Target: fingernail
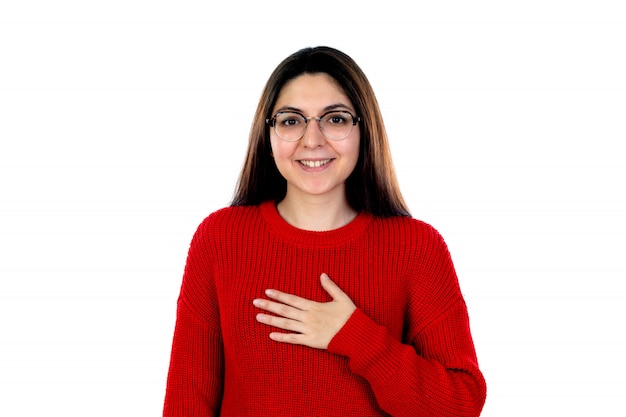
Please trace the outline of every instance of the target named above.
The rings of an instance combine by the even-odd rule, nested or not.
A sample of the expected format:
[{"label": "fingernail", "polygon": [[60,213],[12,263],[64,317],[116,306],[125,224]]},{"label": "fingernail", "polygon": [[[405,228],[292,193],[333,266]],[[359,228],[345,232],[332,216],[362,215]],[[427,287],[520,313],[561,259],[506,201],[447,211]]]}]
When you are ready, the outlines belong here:
[{"label": "fingernail", "polygon": [[265,292],[265,294],[271,297],[274,296],[275,293],[274,290],[271,289],[267,289]]},{"label": "fingernail", "polygon": [[261,303],[261,300],[257,299],[254,299],[253,301],[253,305],[259,307]]},{"label": "fingernail", "polygon": [[322,279],[324,280],[328,280],[330,279],[328,275],[326,273],[322,273],[321,276]]}]

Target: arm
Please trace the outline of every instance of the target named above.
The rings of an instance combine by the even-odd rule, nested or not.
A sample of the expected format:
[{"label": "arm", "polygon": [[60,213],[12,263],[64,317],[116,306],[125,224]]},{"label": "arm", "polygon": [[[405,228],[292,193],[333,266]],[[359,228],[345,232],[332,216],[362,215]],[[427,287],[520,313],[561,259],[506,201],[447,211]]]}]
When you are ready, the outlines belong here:
[{"label": "arm", "polygon": [[440,234],[430,226],[422,225],[419,244],[411,247],[412,259],[407,271],[406,288],[407,301],[404,320],[404,334],[401,341],[389,333],[387,328],[376,323],[360,309],[354,313],[330,343],[329,350],[348,357],[351,370],[368,380],[381,408],[393,416],[423,415],[436,416],[477,416],[481,413],[486,397],[485,379],[479,369],[470,329],[467,309],[448,248]]},{"label": "arm", "polygon": [[305,345],[345,356],[349,359],[350,370],[368,380],[380,407],[392,416],[426,415],[436,417],[478,416],[484,404],[486,392],[484,379],[479,369],[469,328],[469,322],[465,302],[460,297],[441,315],[422,329],[410,340],[410,344],[404,344],[392,336],[386,327],[377,324],[360,309],[355,310],[351,301],[332,281],[323,278],[322,282],[335,300],[327,303],[318,303],[274,290],[267,295],[279,302],[257,299],[254,305],[277,315],[258,314],[257,321],[291,332],[287,333],[272,332],[269,337],[279,342]]},{"label": "arm", "polygon": [[[289,333],[272,332],[269,337],[280,342],[298,344],[327,350],[347,357],[352,371],[368,380],[381,409],[394,416],[406,416],[423,415],[446,417],[479,416],[485,400],[485,383],[478,367],[470,332],[466,306],[460,295],[446,310],[413,336],[408,344],[404,344],[392,336],[385,327],[377,324],[360,309],[356,309],[350,299],[324,274],[321,282],[334,300],[327,303],[319,303],[274,290],[266,292],[274,301],[258,299],[253,302],[256,306],[277,315],[258,314],[257,321],[289,331]],[[419,319],[409,317],[408,322],[419,322]]]},{"label": "arm", "polygon": [[354,313],[346,324],[330,343],[328,350],[348,357],[351,370],[368,380],[382,409],[394,416],[426,415],[433,416],[479,416],[484,403],[486,391],[484,380],[478,368],[467,321],[467,312],[464,304],[461,300],[416,336],[411,345],[403,344],[391,336],[385,327],[377,325],[359,309]]},{"label": "arm", "polygon": [[167,383],[163,417],[197,416],[219,416],[223,388],[224,356],[216,292],[211,269],[212,261],[207,243],[206,220],[198,229],[191,243],[184,274],[178,305],[171,357]]},{"label": "arm", "polygon": [[273,314],[258,314],[257,321],[289,332],[274,332],[269,335],[273,340],[324,349],[347,357],[352,371],[368,380],[381,408],[393,416],[427,415],[432,416],[479,416],[486,398],[486,385],[478,366],[470,331],[467,311],[447,247],[438,233],[429,227],[416,241],[420,244],[410,247],[411,262],[406,271],[406,306],[403,320],[405,330],[401,340],[366,315],[363,309],[356,309],[350,298],[330,280],[322,278],[322,285],[334,300],[327,303],[320,303],[272,290],[265,294],[273,300],[254,300],[256,306]]},{"label": "arm", "polygon": [[218,416],[222,394],[223,378],[223,352],[221,336],[194,315],[184,301],[180,300],[178,306],[177,317],[166,389],[163,417],[199,416]]},{"label": "arm", "polygon": [[470,330],[467,308],[460,289],[458,280],[448,248],[440,234],[428,225],[416,223],[420,228],[419,238],[410,242],[419,242],[408,249],[412,255],[406,276],[406,302],[402,342],[389,333],[387,328],[378,324],[359,308],[329,344],[329,350],[347,356],[351,370],[368,380],[382,409],[394,416],[425,415],[434,416],[478,416],[481,412],[486,396],[486,385],[482,374],[479,369]]}]

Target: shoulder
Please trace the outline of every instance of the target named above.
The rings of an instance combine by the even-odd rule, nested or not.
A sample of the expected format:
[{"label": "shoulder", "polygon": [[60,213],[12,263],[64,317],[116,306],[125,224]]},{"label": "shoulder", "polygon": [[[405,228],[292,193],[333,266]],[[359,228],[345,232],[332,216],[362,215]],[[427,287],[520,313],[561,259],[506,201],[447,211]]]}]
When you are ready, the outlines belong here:
[{"label": "shoulder", "polygon": [[410,272],[406,281],[410,305],[415,317],[423,317],[426,322],[442,314],[455,303],[463,298],[461,293],[457,275],[450,251],[443,237],[435,227],[424,221],[408,218],[392,220],[405,232],[404,240],[401,244],[405,254],[410,253],[407,257],[407,265]]},{"label": "shoulder", "polygon": [[259,206],[229,206],[217,210],[208,215],[200,224],[199,229],[206,230],[232,229],[234,227],[247,225],[259,216]]},{"label": "shoulder", "polygon": [[221,240],[230,236],[244,234],[260,222],[259,206],[229,206],[217,210],[205,217],[196,230],[194,237],[194,241],[206,243],[210,241]]},{"label": "shoulder", "polygon": [[422,248],[442,249],[447,249],[444,239],[437,229],[427,222],[412,217],[404,216],[393,216],[395,217],[375,218],[374,223],[380,233],[384,233],[392,239],[401,241],[407,245],[415,244]]}]

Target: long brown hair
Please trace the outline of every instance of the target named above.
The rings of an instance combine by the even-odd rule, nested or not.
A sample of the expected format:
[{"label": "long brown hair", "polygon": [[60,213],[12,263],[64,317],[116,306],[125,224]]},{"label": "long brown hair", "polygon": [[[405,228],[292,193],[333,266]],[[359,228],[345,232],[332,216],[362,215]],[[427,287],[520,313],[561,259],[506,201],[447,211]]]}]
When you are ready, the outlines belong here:
[{"label": "long brown hair", "polygon": [[360,154],[356,167],[346,181],[347,202],[357,211],[364,211],[376,216],[410,216],[409,212],[400,191],[394,169],[385,128],[376,97],[366,76],[353,59],[344,53],[329,47],[319,47],[301,49],[281,62],[268,79],[255,113],[250,133],[247,155],[237,185],[231,205],[255,205],[268,200],[280,201],[285,197],[287,186],[286,181],[279,172],[271,155],[269,127],[266,123],[284,85],[289,81],[303,74],[326,73],[335,80],[352,103],[360,119]]}]

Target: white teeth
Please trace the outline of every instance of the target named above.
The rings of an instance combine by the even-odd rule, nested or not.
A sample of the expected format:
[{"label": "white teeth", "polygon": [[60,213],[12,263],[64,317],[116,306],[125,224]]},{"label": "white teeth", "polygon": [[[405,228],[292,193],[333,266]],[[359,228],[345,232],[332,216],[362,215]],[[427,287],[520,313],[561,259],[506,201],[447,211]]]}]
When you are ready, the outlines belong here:
[{"label": "white teeth", "polygon": [[301,160],[299,161],[302,165],[313,168],[316,167],[320,167],[326,164],[332,160],[330,159],[326,159],[328,160],[309,161],[305,160]]}]

